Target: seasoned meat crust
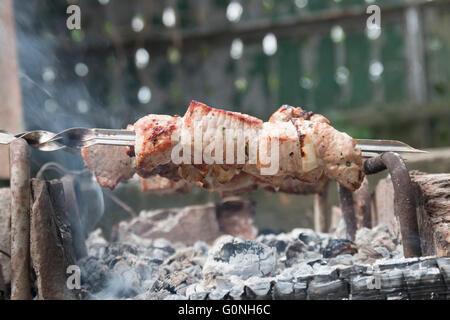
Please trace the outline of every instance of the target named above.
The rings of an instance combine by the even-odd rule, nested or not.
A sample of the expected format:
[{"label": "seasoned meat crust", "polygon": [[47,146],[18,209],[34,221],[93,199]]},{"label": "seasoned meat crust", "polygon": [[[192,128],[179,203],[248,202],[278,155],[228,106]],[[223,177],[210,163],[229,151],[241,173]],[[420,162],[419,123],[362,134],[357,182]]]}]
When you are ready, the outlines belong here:
[{"label": "seasoned meat crust", "polygon": [[[160,165],[171,163],[171,150],[182,139],[183,151],[191,153],[178,166],[178,174],[185,180],[201,184],[202,187],[209,188],[213,185],[226,183],[242,172],[255,177],[259,183],[280,185],[284,178],[289,176],[306,183],[314,183],[322,179],[324,175],[336,180],[342,185],[351,190],[359,188],[363,178],[361,151],[356,148],[356,141],[346,134],[338,131],[331,126],[325,117],[305,111],[301,108],[284,105],[273,114],[268,122],[264,122],[254,117],[236,112],[226,111],[209,107],[202,103],[193,100],[183,118],[158,115],[150,115],[140,119],[134,126],[137,138],[135,147],[136,159],[136,169],[150,172]],[[259,152],[252,163],[249,150],[267,150],[267,155],[272,154],[271,145],[273,141],[278,141],[279,163],[276,172],[267,175],[260,172],[269,165]],[[217,142],[218,133],[227,138],[221,131],[235,133],[231,136],[233,155],[228,159],[228,149],[220,155],[217,148],[222,144],[224,151],[226,147],[225,142]],[[215,162],[209,163],[202,157],[201,151],[209,150],[214,157]],[[238,159],[239,149],[246,151],[245,159]],[[202,135],[196,142],[196,131]],[[200,151],[200,163],[195,161]],[[239,136],[240,132],[244,132],[243,138]]]},{"label": "seasoned meat crust", "polygon": [[[212,108],[200,102],[192,101],[184,117],[151,114],[144,117],[128,128],[136,132],[136,141],[133,152],[127,153],[135,156],[135,161],[121,167],[127,174],[120,174],[117,165],[115,170],[109,170],[86,156],[87,151],[83,151],[85,162],[103,184],[110,187],[135,172],[143,178],[151,178],[142,181],[145,190],[156,191],[176,189],[183,191],[187,190],[179,180],[188,185],[195,185],[205,189],[228,195],[252,190],[258,187],[285,192],[302,194],[321,190],[327,179],[331,178],[350,190],[358,189],[363,179],[361,150],[356,148],[356,141],[346,134],[335,130],[324,116],[303,110],[302,108],[283,105],[271,116],[268,122],[241,113]],[[272,154],[272,141],[278,141],[279,161],[277,170],[272,174],[262,174],[262,169],[269,166],[257,151],[267,147],[267,154]],[[217,140],[218,133],[231,139],[231,156],[229,156],[225,141]],[[182,146],[177,152],[183,157],[181,163],[174,163],[172,156],[176,148]],[[201,153],[209,150],[213,163],[207,163]],[[245,159],[238,158],[239,150],[245,150]],[[220,154],[217,148],[222,145],[224,152]],[[200,163],[197,156],[200,151]],[[246,134],[239,135],[240,131]],[[195,139],[200,135],[200,140]]]}]

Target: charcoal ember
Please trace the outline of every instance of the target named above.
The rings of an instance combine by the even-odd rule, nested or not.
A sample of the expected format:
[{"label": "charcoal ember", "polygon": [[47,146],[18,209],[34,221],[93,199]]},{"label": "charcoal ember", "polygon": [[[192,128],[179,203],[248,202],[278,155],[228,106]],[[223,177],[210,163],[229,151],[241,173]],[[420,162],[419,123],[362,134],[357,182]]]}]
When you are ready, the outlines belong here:
[{"label": "charcoal ember", "polygon": [[303,258],[302,252],[303,254],[306,249],[306,248],[305,244],[301,241],[297,240],[294,242],[289,244],[286,250],[286,265],[289,266],[293,265],[299,258]]},{"label": "charcoal ember", "polygon": [[327,246],[324,250],[322,255],[326,258],[331,258],[344,254],[353,254],[357,253],[358,249],[356,245],[351,241],[347,239],[334,239],[330,240]]},{"label": "charcoal ember", "polygon": [[306,247],[309,251],[319,250],[324,239],[318,234],[312,230],[308,229],[300,229],[300,231],[298,234],[298,239],[304,243]]},{"label": "charcoal ember", "polygon": [[307,282],[297,282],[295,283],[294,284],[294,299],[297,300],[303,300],[307,299]]},{"label": "charcoal ember", "polygon": [[408,293],[404,276],[402,271],[398,269],[394,269],[392,270],[387,270],[382,272],[375,275],[379,277],[380,291],[381,294],[386,295],[386,298],[390,300],[399,300],[408,298]]},{"label": "charcoal ember", "polygon": [[415,264],[420,261],[420,258],[416,257],[410,258],[403,258],[402,256],[402,258],[382,260],[376,263],[375,268],[379,269],[381,271],[395,269],[405,269]]},{"label": "charcoal ember", "polygon": [[208,294],[208,299],[211,300],[222,300],[226,299],[229,293],[229,290],[223,289],[216,289],[212,291]]},{"label": "charcoal ember", "polygon": [[354,277],[358,275],[365,274],[367,269],[367,265],[356,265],[344,266],[340,265],[339,264],[338,269],[339,278],[344,279],[348,279]]},{"label": "charcoal ember", "polygon": [[355,260],[353,255],[349,254],[343,254],[339,255],[330,259],[329,258],[328,264],[331,265],[353,265]]},{"label": "charcoal ember", "polygon": [[82,285],[87,287],[87,290],[91,293],[96,293],[102,291],[106,287],[108,282],[112,276],[111,272],[107,265],[100,258],[93,256],[88,256],[83,258],[78,261],[78,265],[81,271],[81,281]]},{"label": "charcoal ember", "polygon": [[304,262],[296,264],[294,266],[284,269],[278,276],[277,274],[277,279],[281,280],[292,281],[298,281],[299,279],[303,280],[313,276],[313,271],[314,273],[312,266],[306,263],[307,262]]},{"label": "charcoal ember", "polygon": [[320,282],[320,281],[325,282],[337,279],[338,277],[338,267],[325,265],[315,264],[313,267],[314,276],[313,279]]},{"label": "charcoal ember", "polygon": [[271,298],[271,290],[273,283],[273,278],[269,278],[251,277],[244,282],[245,299],[258,300],[265,300]]},{"label": "charcoal ember", "polygon": [[345,280],[339,279],[334,280],[330,281],[324,281],[321,279],[315,279],[308,283],[307,293],[309,300],[328,300],[347,299],[349,295],[348,286],[347,282]]},{"label": "charcoal ember", "polygon": [[207,255],[211,247],[211,246],[206,243],[207,242],[201,241],[197,241],[193,246],[196,250],[202,253],[202,255]]},{"label": "charcoal ember", "polygon": [[375,227],[371,229],[364,228],[359,229],[356,233],[355,240],[355,244],[359,247],[363,247],[367,246],[372,248],[379,247],[384,247],[390,252],[395,251],[398,242],[394,233],[390,232],[387,226],[380,224]]},{"label": "charcoal ember", "polygon": [[266,276],[275,272],[276,266],[276,250],[256,241],[250,240],[243,240],[238,238],[234,238],[230,236],[223,236],[216,240],[216,241],[209,253],[203,269],[203,273],[205,277],[212,277],[216,275],[228,276],[231,275],[236,275],[245,280],[253,276]]},{"label": "charcoal ember", "polygon": [[289,300],[294,299],[294,283],[289,281],[277,281],[274,286],[272,292],[274,301],[275,300]]},{"label": "charcoal ember", "polygon": [[384,300],[385,296],[380,293],[380,287],[376,285],[378,280],[377,281],[376,275],[360,275],[350,278],[350,299],[355,300]]},{"label": "charcoal ember", "polygon": [[313,252],[308,252],[304,254],[305,260],[305,262],[312,267],[314,267],[315,264],[326,265],[329,263],[324,259],[323,259],[321,254]]},{"label": "charcoal ember", "polygon": [[201,283],[198,283],[190,285],[186,288],[186,296],[191,300],[206,300],[211,290],[207,288],[202,284]]},{"label": "charcoal ember", "polygon": [[288,245],[288,242],[281,240],[276,239],[273,239],[269,240],[265,241],[267,242],[262,242],[265,244],[270,247],[272,247],[276,249],[278,254],[284,253]]},{"label": "charcoal ember", "polygon": [[405,270],[403,273],[410,297],[412,299],[440,299],[446,297],[446,291],[447,291],[445,283],[442,281],[442,277],[439,268],[435,267],[427,267],[420,264],[422,263],[417,263]]},{"label": "charcoal ember", "polygon": [[179,271],[169,272],[166,270],[160,270],[158,277],[151,289],[152,291],[156,291],[165,290],[173,294],[180,294],[179,290],[183,292],[181,293],[186,293],[188,286],[192,284],[192,278],[184,272]]},{"label": "charcoal ember", "polygon": [[115,242],[110,244],[106,247],[102,257],[104,261],[108,264],[112,264],[111,267],[113,267],[114,263],[119,259],[120,259],[125,255],[132,255],[136,256],[138,254],[138,250],[136,246],[124,243]]},{"label": "charcoal ember", "polygon": [[386,247],[375,247],[374,250],[377,251],[382,258],[390,258],[391,256],[391,254]]}]

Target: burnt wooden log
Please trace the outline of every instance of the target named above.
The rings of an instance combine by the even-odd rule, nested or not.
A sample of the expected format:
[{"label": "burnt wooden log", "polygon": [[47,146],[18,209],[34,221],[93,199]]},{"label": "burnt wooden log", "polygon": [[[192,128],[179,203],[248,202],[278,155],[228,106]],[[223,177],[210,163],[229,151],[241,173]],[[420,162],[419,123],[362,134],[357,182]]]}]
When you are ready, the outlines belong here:
[{"label": "burnt wooden log", "polygon": [[[0,3],[0,43],[2,44],[0,48],[0,73],[2,76],[2,81],[0,87],[1,114],[0,119],[0,129],[13,133],[23,132],[22,106],[19,77],[18,78],[19,70],[16,45],[16,39],[13,6],[13,0],[2,0]],[[8,158],[9,153],[9,149],[7,145],[0,145],[0,179],[6,179],[10,177]]]},{"label": "burnt wooden log", "polygon": [[75,256],[72,247],[72,239],[69,225],[66,213],[64,193],[63,188],[61,183],[56,181],[50,182],[34,179],[32,181],[32,208],[30,237],[31,243],[30,248],[32,265],[37,277],[38,299],[72,299],[76,297],[76,293],[68,289],[67,284],[67,267],[75,264]]},{"label": "burnt wooden log", "polygon": [[5,300],[7,294],[6,290],[6,286],[3,275],[2,270],[0,267],[0,300]]},{"label": "burnt wooden log", "polygon": [[376,212],[376,216],[377,224],[382,224],[386,226],[396,237],[396,238],[401,239],[400,229],[399,225],[398,218],[395,214],[394,205],[394,190],[391,178],[386,178],[381,180],[380,180],[376,187],[373,201],[374,203],[374,208]]},{"label": "burnt wooden log", "polygon": [[355,208],[357,219],[358,225],[358,229],[362,227],[371,228],[373,225],[371,209],[371,195],[367,178],[364,178],[363,182],[360,188],[354,192],[354,196]]},{"label": "burnt wooden log", "polygon": [[10,284],[11,270],[10,260],[11,250],[11,223],[10,188],[1,188],[0,191],[0,272],[2,272],[3,278],[5,284]]},{"label": "burnt wooden log", "polygon": [[10,161],[11,217],[11,300],[31,300],[30,271],[30,176],[29,150],[27,142],[22,139],[16,139],[10,143]]},{"label": "burnt wooden log", "polygon": [[416,188],[417,193],[418,209],[419,232],[422,244],[423,255],[450,256],[450,174],[429,174],[413,171],[411,174],[411,178]]}]

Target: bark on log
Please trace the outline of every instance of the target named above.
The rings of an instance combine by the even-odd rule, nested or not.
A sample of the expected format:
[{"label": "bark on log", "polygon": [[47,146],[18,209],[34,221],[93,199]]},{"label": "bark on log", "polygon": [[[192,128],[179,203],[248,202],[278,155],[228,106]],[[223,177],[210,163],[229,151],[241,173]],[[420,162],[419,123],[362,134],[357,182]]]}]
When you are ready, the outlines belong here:
[{"label": "bark on log", "polygon": [[30,188],[30,177],[29,148],[27,143],[22,139],[17,139],[10,143],[10,152],[11,180],[10,178],[11,190],[11,300],[27,300],[31,299],[30,275],[30,199],[31,195]]},{"label": "bark on log", "polygon": [[411,178],[416,187],[417,193],[419,230],[422,243],[422,247],[423,255],[450,256],[450,174],[427,174],[415,171],[411,171]]},{"label": "bark on log", "polygon": [[1,267],[0,270],[0,300],[5,300],[6,296],[6,287],[2,271]]},{"label": "bark on log", "polygon": [[10,283],[11,271],[11,263],[10,259],[11,251],[11,223],[10,188],[1,188],[0,191],[0,251],[0,271],[2,271],[4,283]]},{"label": "bark on log", "polygon": [[66,270],[68,266],[75,264],[75,259],[71,244],[70,230],[67,224],[65,214],[64,196],[61,183],[54,182],[50,183],[41,180],[33,179],[32,184],[33,202],[31,220],[31,261],[37,277],[38,299],[71,299],[75,298],[74,292],[68,289],[66,284],[67,278]]}]

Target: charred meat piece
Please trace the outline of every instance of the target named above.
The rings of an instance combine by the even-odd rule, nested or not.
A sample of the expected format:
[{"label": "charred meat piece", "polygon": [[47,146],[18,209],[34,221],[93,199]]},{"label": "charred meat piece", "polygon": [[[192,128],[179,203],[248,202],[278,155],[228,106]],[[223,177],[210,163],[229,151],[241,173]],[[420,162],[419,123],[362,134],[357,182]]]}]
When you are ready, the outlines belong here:
[{"label": "charred meat piece", "polygon": [[344,254],[350,254],[352,255],[357,253],[358,249],[356,245],[351,241],[346,239],[332,239],[324,250],[323,253],[324,258],[331,258]]}]

